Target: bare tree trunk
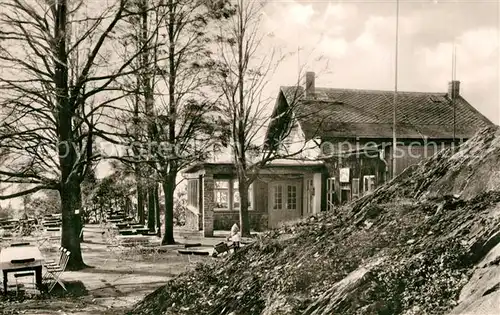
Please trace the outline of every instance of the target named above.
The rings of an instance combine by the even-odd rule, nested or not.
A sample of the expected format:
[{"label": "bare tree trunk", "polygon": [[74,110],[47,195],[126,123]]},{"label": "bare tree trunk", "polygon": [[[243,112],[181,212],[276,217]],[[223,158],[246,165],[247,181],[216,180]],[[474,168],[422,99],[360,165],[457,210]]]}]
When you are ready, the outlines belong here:
[{"label": "bare tree trunk", "polygon": [[78,235],[80,242],[83,242],[83,231],[82,233],[83,227],[83,219],[82,198],[82,194],[81,185],[76,185],[76,199],[77,201],[75,209],[76,210],[78,211],[78,214],[75,213],[75,217],[74,219],[75,223],[76,235]]},{"label": "bare tree trunk", "polygon": [[68,270],[78,270],[85,267],[82,257],[79,238],[75,226],[75,210],[78,205],[79,183],[72,172],[77,161],[77,158],[74,146],[73,118],[75,111],[69,102],[68,73],[68,60],[66,50],[67,4],[66,0],[62,0],[55,4],[56,19],[55,23],[56,51],[54,52],[56,61],[54,79],[57,92],[57,102],[59,126],[58,130],[59,142],[58,146],[61,174],[60,194],[61,198],[62,228],[61,245],[71,252],[70,258],[67,265]]},{"label": "bare tree trunk", "polygon": [[145,225],[145,207],[144,202],[145,198],[145,192],[143,188],[142,182],[142,178],[137,179],[137,200],[138,206],[137,204],[138,210],[138,216],[139,224]]},{"label": "bare tree trunk", "polygon": [[163,245],[171,244],[175,244],[174,236],[173,231],[173,216],[174,200],[174,196],[176,180],[176,174],[169,174],[163,178],[165,178],[162,184],[163,185],[165,204],[165,229],[162,242]]},{"label": "bare tree trunk", "polygon": [[[135,165],[135,177],[137,188],[137,217],[139,224],[144,225],[145,223],[145,193],[143,183],[144,168],[140,162]],[[142,141],[141,122],[140,118],[141,96],[141,76],[139,71],[135,74],[136,83],[135,81],[134,117],[133,121],[134,129],[134,133],[135,141]],[[134,145],[134,154],[140,161],[141,159],[140,152]],[[138,63],[141,69],[142,63],[139,58]],[[140,45],[139,41],[137,41],[137,48],[139,49]],[[141,33],[139,31],[137,34],[139,38]]]},{"label": "bare tree trunk", "polygon": [[238,13],[239,17],[238,22],[239,22],[238,45],[238,94],[239,105],[237,111],[238,112],[236,126],[237,124],[235,139],[237,165],[239,169],[238,175],[239,179],[239,188],[241,205],[240,206],[240,220],[241,236],[250,236],[250,232],[248,212],[248,186],[246,178],[247,173],[246,150],[246,133],[245,118],[246,114],[244,89],[245,69],[244,49],[243,45],[245,38],[245,32],[243,10],[242,4],[241,2]]},{"label": "bare tree trunk", "polygon": [[[150,56],[151,52],[149,49],[145,49],[141,57],[141,72],[142,70],[141,83],[143,88],[143,92],[145,104],[145,113],[147,121],[147,135],[149,141],[154,141],[154,95],[153,95],[151,78],[152,74],[152,70],[150,64]],[[156,217],[155,212],[155,202],[154,198],[155,194],[154,192],[156,183],[152,183],[148,180],[147,184],[148,204],[148,227],[150,232],[154,232],[156,226],[155,221]],[[141,44],[144,46],[148,45],[148,8],[149,10],[148,0],[142,0],[140,4],[141,14]],[[147,175],[154,173],[154,168],[147,168]],[[154,152],[148,152],[148,158],[154,157]]]},{"label": "bare tree trunk", "polygon": [[131,210],[131,202],[130,197],[127,197],[125,203],[125,216],[128,217],[130,216]]},{"label": "bare tree trunk", "polygon": [[147,225],[150,232],[155,232],[156,224],[156,212],[155,191],[155,187],[150,185],[148,187],[148,223]]},{"label": "bare tree trunk", "polygon": [[[175,90],[176,78],[176,64],[177,60],[175,47],[176,43],[175,24],[175,4],[173,0],[168,0],[168,24],[167,26],[169,50],[168,58],[169,66],[168,89],[169,90],[168,109],[168,142],[171,148],[175,147],[176,135],[175,127],[176,123],[176,114],[177,110],[176,105]],[[162,244],[175,244],[173,232],[173,219],[174,199],[177,171],[176,166],[174,161],[167,161],[168,164],[163,166],[167,170],[162,173],[163,183],[163,188],[165,197],[165,229],[163,237]]]},{"label": "bare tree trunk", "polygon": [[159,197],[159,187],[158,183],[155,187],[155,195],[154,193],[155,201],[155,207],[156,211],[155,212],[156,216],[156,220],[157,236],[160,237],[161,237],[161,211]]},{"label": "bare tree trunk", "polygon": [[79,270],[85,267],[81,253],[80,240],[77,232],[79,225],[79,216],[74,213],[78,202],[76,196],[77,186],[78,184],[74,182],[70,182],[70,183],[62,185],[60,192],[62,216],[62,229],[61,246],[71,252],[67,267],[68,270]]},{"label": "bare tree trunk", "polygon": [[243,180],[239,182],[240,205],[240,219],[241,235],[244,236],[250,236],[250,226],[249,215],[248,211],[249,203],[248,192],[249,186],[246,181]]}]

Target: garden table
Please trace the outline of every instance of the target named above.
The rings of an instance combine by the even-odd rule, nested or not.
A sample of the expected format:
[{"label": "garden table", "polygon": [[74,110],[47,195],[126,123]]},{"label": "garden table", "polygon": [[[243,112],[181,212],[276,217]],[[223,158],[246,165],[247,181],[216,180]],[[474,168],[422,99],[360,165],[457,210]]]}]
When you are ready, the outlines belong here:
[{"label": "garden table", "polygon": [[[42,282],[42,268],[44,261],[42,254],[39,248],[35,246],[20,246],[18,247],[11,247],[3,248],[0,252],[0,268],[3,273],[3,278],[4,294],[7,294],[7,277],[9,272],[15,272],[33,270],[35,271],[35,280],[38,288],[41,288]],[[23,263],[12,263],[12,260],[20,260],[29,259],[34,257],[34,261]]]}]

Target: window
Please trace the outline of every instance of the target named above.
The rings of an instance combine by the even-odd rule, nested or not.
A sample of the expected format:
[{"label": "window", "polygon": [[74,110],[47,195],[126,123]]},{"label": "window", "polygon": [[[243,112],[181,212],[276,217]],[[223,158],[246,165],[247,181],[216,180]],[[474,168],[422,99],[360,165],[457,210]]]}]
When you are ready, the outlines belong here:
[{"label": "window", "polygon": [[296,210],[297,208],[297,186],[293,185],[287,185],[287,209],[290,210]]},{"label": "window", "polygon": [[[240,197],[238,189],[239,189],[239,182],[236,180],[231,180],[215,180],[214,187],[214,194],[215,208],[219,210],[239,210],[240,206]],[[249,196],[248,194],[249,208],[247,209],[252,209],[253,205],[253,184],[251,184],[248,190]],[[229,206],[232,202],[232,207]]]},{"label": "window", "polygon": [[373,192],[375,189],[375,176],[373,175],[367,175],[363,177],[364,182],[363,183],[363,190],[364,194],[367,194]]},{"label": "window", "polygon": [[359,197],[359,178],[353,178],[352,181],[352,197],[354,198]]},{"label": "window", "polygon": [[[233,209],[238,209],[240,208],[240,204],[239,185],[239,181],[235,180],[233,183]],[[248,200],[249,204],[248,209],[252,209],[253,203],[253,184],[250,184],[249,188],[248,189]]]},{"label": "window", "polygon": [[277,185],[273,186],[273,209],[276,210],[282,210],[283,208],[283,186],[281,185]]},{"label": "window", "polygon": [[199,181],[196,179],[190,179],[189,181],[188,179],[187,191],[188,197],[187,195],[188,206],[198,208],[198,189]]},{"label": "window", "polygon": [[277,183],[272,186],[271,195],[272,209],[277,211],[284,210],[284,211],[291,210],[298,210],[299,208],[298,197],[299,199],[298,192],[298,185]]},{"label": "window", "polygon": [[215,208],[222,209],[229,209],[229,196],[230,198],[229,189],[229,180],[216,180],[214,184],[215,202]]},{"label": "window", "polygon": [[333,177],[327,179],[327,211],[330,211],[334,209],[335,205],[335,178]]}]

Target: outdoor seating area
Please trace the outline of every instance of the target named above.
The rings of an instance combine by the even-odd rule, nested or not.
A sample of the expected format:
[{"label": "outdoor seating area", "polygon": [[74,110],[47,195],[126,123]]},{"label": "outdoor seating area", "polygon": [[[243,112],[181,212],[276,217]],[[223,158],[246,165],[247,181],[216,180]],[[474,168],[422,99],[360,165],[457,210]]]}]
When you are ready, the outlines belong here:
[{"label": "outdoor seating area", "polygon": [[19,223],[19,220],[11,219],[2,219],[4,220],[0,220],[0,229],[1,229],[8,233],[11,232],[17,228]]},{"label": "outdoor seating area", "polygon": [[52,232],[60,231],[62,224],[62,219],[60,214],[47,214],[49,215],[45,215],[42,221],[42,225],[45,231]]},{"label": "outdoor seating area", "polygon": [[[229,235],[229,231],[219,231],[211,238],[204,238],[201,233],[178,227],[174,230],[176,245],[161,245],[161,237],[142,232],[146,227],[127,217],[126,212],[114,209],[107,212],[106,219],[100,224],[85,224],[83,231],[85,241],[81,243],[82,252],[86,264],[90,267],[79,271],[69,271],[67,265],[72,253],[61,246],[61,230],[51,231],[58,222],[57,216],[44,216],[38,225],[32,224],[30,235],[22,235],[18,229],[8,237],[0,237],[0,306],[18,310],[21,301],[28,314],[35,313],[41,303],[47,310],[47,314],[53,314],[59,302],[70,303],[74,309],[82,309],[82,299],[90,315],[95,309],[95,303],[106,309],[108,302],[118,306],[125,300],[127,305],[164,284],[174,275],[195,268],[197,264],[230,254],[234,251],[229,245],[224,251],[220,245]],[[240,246],[244,246],[249,240],[243,239]],[[92,302],[95,298],[100,298],[99,302]],[[132,234],[126,230],[133,230]]]},{"label": "outdoor seating area", "polygon": [[149,235],[153,236],[157,234],[151,231],[144,225],[136,222],[135,218],[127,216],[124,210],[114,210],[112,209],[107,212],[107,222],[111,224],[111,228],[117,230],[119,234],[125,236],[142,235],[146,236]]},{"label": "outdoor seating area", "polygon": [[[195,268],[198,264],[231,254],[234,250],[229,240],[226,247],[220,245],[228,236],[230,231],[215,231],[214,236],[206,239],[201,232],[177,225],[174,230],[175,245],[162,245],[162,237],[158,233],[157,221],[153,232],[144,224],[140,224],[139,216],[119,203],[111,203],[108,207],[97,208],[94,220],[90,222],[88,214],[85,214],[83,228],[80,233],[82,254],[86,267],[77,271],[68,269],[71,264],[70,258],[76,254],[61,246],[62,228],[62,214],[44,213],[35,218],[22,217],[18,219],[10,217],[1,221],[5,229],[0,228],[0,309],[18,310],[20,304],[31,313],[54,314],[58,303],[70,303],[73,310],[81,308],[83,298],[85,306],[93,315],[95,298],[103,298],[97,303],[106,308],[108,303],[120,304],[123,299],[129,307],[132,300],[136,300],[167,282],[172,276]],[[38,310],[40,304],[49,309],[46,313]],[[242,240],[241,246],[245,246],[246,240]]]},{"label": "outdoor seating area", "polygon": [[[26,226],[27,227],[33,226],[35,222],[35,218],[27,218],[25,219],[0,219],[0,237],[9,237],[17,233],[21,233],[28,234],[30,233],[29,228],[27,232]],[[25,227],[25,229],[23,232],[23,227]]]},{"label": "outdoor seating area", "polygon": [[53,259],[49,259],[43,254],[39,245],[23,241],[21,242],[12,242],[9,244],[3,244],[4,247],[0,249],[0,270],[2,270],[2,276],[1,280],[2,286],[2,294],[6,295],[13,291],[16,295],[29,289],[31,294],[50,293],[58,283],[66,291],[65,284],[61,281],[61,277],[66,269],[66,266],[70,256],[70,252],[64,248],[59,248],[58,256]]}]

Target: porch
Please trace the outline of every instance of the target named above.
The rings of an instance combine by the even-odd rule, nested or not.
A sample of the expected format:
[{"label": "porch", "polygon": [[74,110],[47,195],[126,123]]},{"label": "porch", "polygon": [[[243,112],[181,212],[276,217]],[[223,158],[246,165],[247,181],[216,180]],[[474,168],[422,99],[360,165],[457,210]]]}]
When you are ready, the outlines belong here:
[{"label": "porch", "polygon": [[[258,232],[277,227],[283,222],[298,219],[321,211],[321,202],[322,181],[324,170],[323,162],[319,161],[287,160],[277,160],[260,170],[259,174],[249,189],[249,217],[251,230]],[[183,173],[188,182],[187,186],[188,196],[188,210],[186,216],[186,226],[192,230],[203,231],[204,236],[214,236],[214,230],[229,230],[234,223],[239,223],[240,199],[238,189],[238,181],[233,163],[203,163],[191,167]]]}]

